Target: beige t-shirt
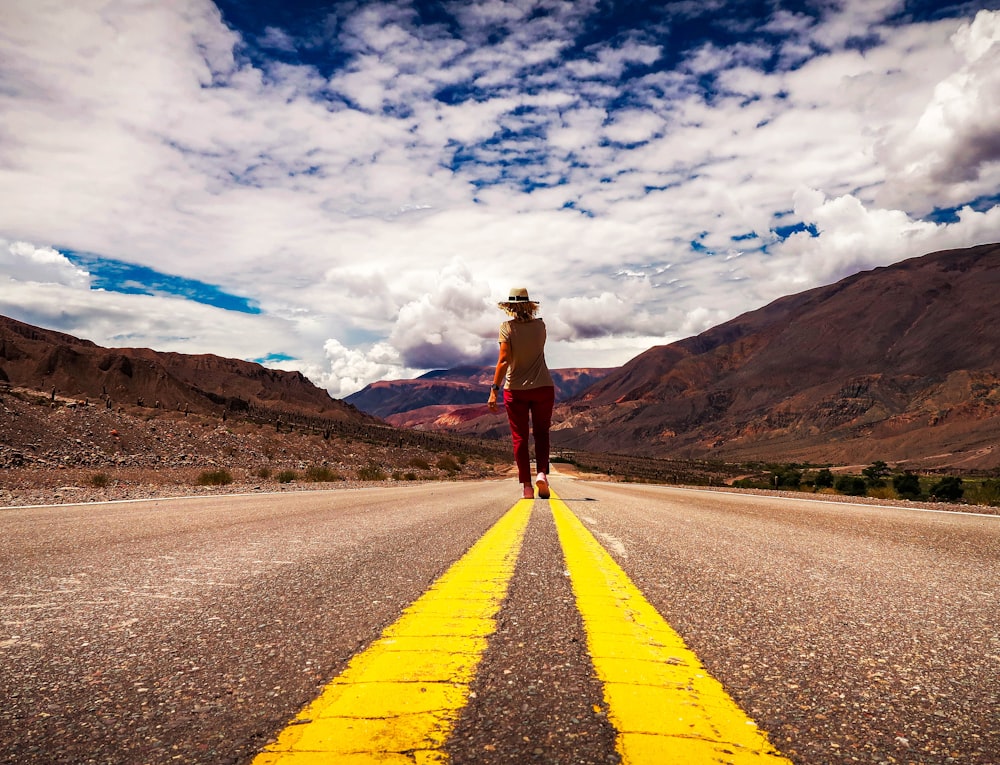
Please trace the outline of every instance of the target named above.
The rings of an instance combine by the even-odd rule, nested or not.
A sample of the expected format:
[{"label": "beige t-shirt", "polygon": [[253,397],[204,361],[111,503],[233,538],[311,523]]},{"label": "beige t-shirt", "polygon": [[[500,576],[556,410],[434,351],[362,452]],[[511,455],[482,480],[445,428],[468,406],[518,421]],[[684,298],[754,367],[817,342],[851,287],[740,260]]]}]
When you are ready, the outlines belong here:
[{"label": "beige t-shirt", "polygon": [[506,321],[500,326],[499,343],[508,342],[510,347],[510,358],[504,387],[513,390],[530,389],[555,385],[547,367],[544,356],[544,348],[546,337],[546,329],[543,319],[534,319],[527,322],[520,322],[513,320]]}]

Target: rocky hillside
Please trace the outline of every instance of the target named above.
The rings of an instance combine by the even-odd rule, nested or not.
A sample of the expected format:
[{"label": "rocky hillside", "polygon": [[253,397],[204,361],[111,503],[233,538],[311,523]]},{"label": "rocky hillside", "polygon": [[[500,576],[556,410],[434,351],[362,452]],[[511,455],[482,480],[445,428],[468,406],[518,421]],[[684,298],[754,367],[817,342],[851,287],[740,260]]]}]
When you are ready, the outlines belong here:
[{"label": "rocky hillside", "polygon": [[310,416],[339,421],[372,422],[371,418],[342,402],[334,399],[299,373],[268,369],[255,363],[209,355],[191,355],[156,351],[143,348],[103,348],[89,341],[32,326],[0,315],[0,383],[100,402],[106,406],[132,405],[210,415],[253,414],[265,417]]},{"label": "rocky hillside", "polygon": [[[506,416],[491,414],[485,405],[489,386],[493,381],[494,366],[483,367],[462,367],[446,370],[436,370],[411,380],[379,381],[346,398],[346,402],[365,412],[384,419],[394,425],[411,428],[458,431],[478,436],[497,437],[506,435]],[[612,369],[598,368],[552,369],[558,401],[570,399],[611,373]]]},{"label": "rocky hillside", "polygon": [[862,465],[877,459],[920,467],[1000,468],[1000,326],[997,296],[1000,292],[1000,245],[940,252],[858,274],[831,285],[783,298],[687,340],[649,349],[563,407],[554,440],[561,447],[683,458],[713,458],[737,461],[760,459]]},{"label": "rocky hillside", "polygon": [[442,435],[400,431],[386,426],[337,421],[322,429],[285,421],[264,423],[234,416],[223,421],[222,417],[131,405],[108,408],[98,403],[0,385],[0,506],[157,497],[208,493],[292,490],[349,486],[396,480],[472,479],[504,475],[509,467],[509,453],[499,442],[480,444]]}]

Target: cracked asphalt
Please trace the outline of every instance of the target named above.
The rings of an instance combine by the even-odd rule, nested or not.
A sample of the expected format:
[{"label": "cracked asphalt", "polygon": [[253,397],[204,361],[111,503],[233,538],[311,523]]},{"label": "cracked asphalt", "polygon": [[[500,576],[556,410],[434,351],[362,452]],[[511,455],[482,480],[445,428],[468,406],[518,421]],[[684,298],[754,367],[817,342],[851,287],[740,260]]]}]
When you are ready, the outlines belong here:
[{"label": "cracked asphalt", "polygon": [[[0,763],[247,763],[305,705],[491,526],[518,498],[515,482],[482,482],[0,510]],[[571,508],[783,754],[797,763],[1000,763],[1000,518],[579,481],[555,478],[553,485]],[[446,748],[454,763],[610,763],[618,760],[599,681],[594,677],[547,501],[537,500],[510,587],[466,706]]]}]

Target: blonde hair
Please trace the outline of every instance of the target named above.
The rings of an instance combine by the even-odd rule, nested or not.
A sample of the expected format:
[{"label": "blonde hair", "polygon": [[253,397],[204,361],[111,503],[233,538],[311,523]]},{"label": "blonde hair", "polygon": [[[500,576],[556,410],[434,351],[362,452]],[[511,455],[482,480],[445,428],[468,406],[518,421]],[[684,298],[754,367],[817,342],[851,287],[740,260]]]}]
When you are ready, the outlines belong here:
[{"label": "blonde hair", "polygon": [[518,321],[527,321],[533,319],[537,313],[539,307],[537,303],[533,302],[520,302],[518,303],[503,303],[499,304],[502,309]]}]

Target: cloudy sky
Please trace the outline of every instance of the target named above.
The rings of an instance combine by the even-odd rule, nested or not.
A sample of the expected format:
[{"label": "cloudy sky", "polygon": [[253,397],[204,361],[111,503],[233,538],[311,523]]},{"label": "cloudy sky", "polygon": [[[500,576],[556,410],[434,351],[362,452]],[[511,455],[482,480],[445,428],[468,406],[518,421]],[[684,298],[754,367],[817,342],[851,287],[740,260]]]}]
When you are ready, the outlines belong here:
[{"label": "cloudy sky", "polygon": [[850,0],[677,0],[673,2],[594,0],[3,0],[0,10],[0,313],[107,345],[223,355],[299,370],[339,398],[377,379],[410,377],[430,369],[495,361],[499,300],[514,285],[528,286],[549,326],[548,362],[554,367],[619,365],[651,346],[684,338],[780,297],[926,252],[1000,240],[1000,1]]}]

